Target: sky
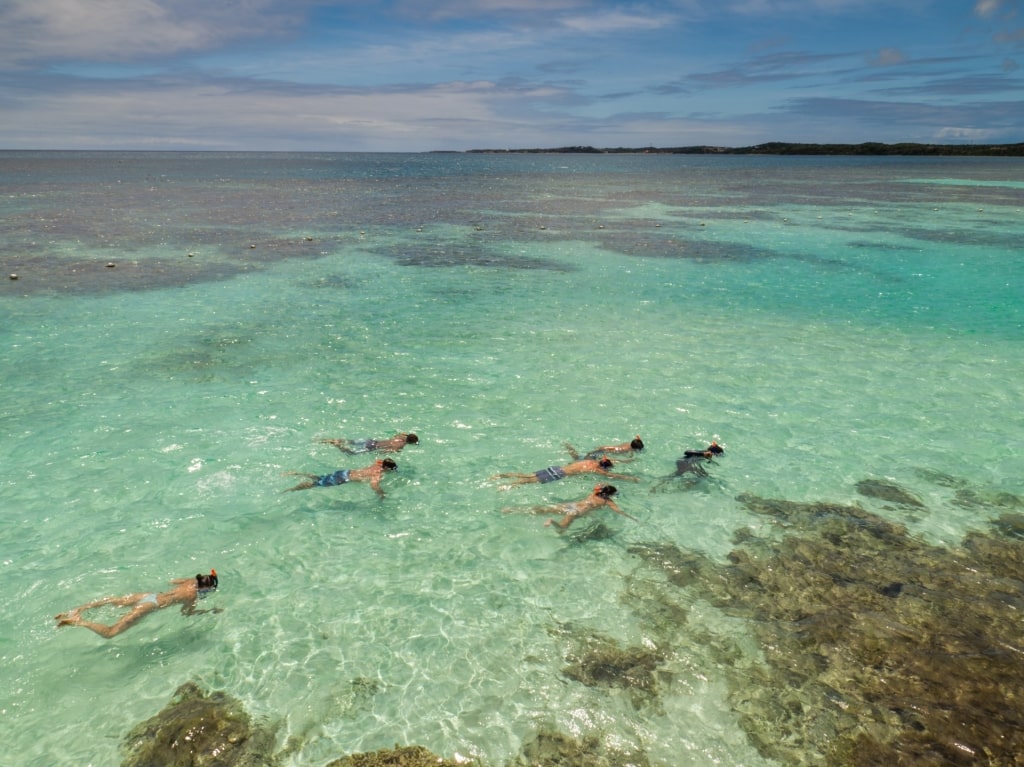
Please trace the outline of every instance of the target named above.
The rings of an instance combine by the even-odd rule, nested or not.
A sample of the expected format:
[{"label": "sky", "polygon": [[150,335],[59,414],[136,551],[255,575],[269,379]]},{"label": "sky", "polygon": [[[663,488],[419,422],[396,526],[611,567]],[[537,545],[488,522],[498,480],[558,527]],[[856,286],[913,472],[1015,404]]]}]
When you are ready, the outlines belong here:
[{"label": "sky", "polygon": [[101,149],[409,152],[506,148],[748,146],[769,141],[837,143],[1016,143],[1024,140],[1024,0],[620,0],[391,0],[0,0],[0,149]]}]

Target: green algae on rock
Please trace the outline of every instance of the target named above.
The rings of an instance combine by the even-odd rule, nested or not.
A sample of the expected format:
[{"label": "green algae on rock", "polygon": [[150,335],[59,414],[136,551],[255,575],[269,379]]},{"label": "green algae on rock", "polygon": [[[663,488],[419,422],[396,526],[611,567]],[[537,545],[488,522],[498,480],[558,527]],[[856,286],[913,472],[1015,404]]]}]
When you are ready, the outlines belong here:
[{"label": "green algae on rock", "polygon": [[326,767],[465,767],[473,762],[447,760],[437,756],[421,746],[401,746],[397,744],[393,749],[382,749],[375,751],[349,755],[330,762]]},{"label": "green algae on rock", "polygon": [[189,682],[178,688],[169,704],[156,715],[133,728],[124,740],[125,757],[122,767],[255,767],[275,767],[278,763],[273,755],[275,734],[271,729],[253,726],[251,719],[238,700],[218,691],[206,695],[195,683]]},{"label": "green algae on rock", "polygon": [[531,741],[524,743],[519,755],[508,767],[648,767],[649,762],[645,752],[607,746],[597,734],[591,734],[579,739],[554,730],[541,729]]},{"label": "green algae on rock", "polygon": [[875,498],[899,505],[917,508],[924,508],[924,503],[907,490],[894,483],[887,480],[869,479],[863,479],[856,484],[857,492],[865,496]]},{"label": "green algae on rock", "polygon": [[774,500],[745,495],[737,499],[752,512],[769,515],[784,525],[782,538],[762,539],[747,531],[725,564],[663,544],[635,545],[629,551],[665,572],[669,583],[687,589],[731,615],[746,619],[761,648],[764,664],[728,670],[732,702],[753,745],[765,756],[787,764],[816,765],[988,764],[1019,765],[1024,743],[1024,646],[1021,642],[1020,610],[1024,607],[1024,541],[1017,534],[1019,520],[1005,515],[992,524],[992,533],[972,532],[954,549],[931,546],[909,536],[904,528],[855,506]]},{"label": "green algae on rock", "polygon": [[563,675],[587,686],[619,688],[627,691],[634,706],[638,708],[647,703],[655,701],[659,692],[659,669],[666,659],[665,652],[641,646],[624,648],[613,639],[593,631],[578,628],[568,624],[562,624],[553,632],[568,639],[571,646],[566,657],[568,664],[562,671]]}]

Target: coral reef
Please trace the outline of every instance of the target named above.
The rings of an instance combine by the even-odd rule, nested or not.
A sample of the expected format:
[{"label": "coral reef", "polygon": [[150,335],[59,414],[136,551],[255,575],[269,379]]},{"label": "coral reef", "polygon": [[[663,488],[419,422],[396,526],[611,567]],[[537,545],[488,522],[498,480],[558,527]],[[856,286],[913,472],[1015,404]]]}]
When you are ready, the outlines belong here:
[{"label": "coral reef", "polygon": [[381,749],[376,751],[350,755],[329,763],[326,767],[457,767],[461,765],[465,767],[470,762],[457,762],[444,759],[419,746],[401,746],[397,744],[393,749]]},{"label": "coral reef", "polygon": [[925,506],[921,500],[908,491],[896,484],[887,480],[863,479],[856,484],[856,491],[864,496],[876,498],[900,505],[921,508]]},{"label": "coral reef", "polygon": [[605,745],[597,735],[589,735],[581,740],[553,730],[540,730],[533,739],[524,744],[519,755],[508,767],[648,767],[647,756],[641,752],[625,751]]},{"label": "coral reef", "polygon": [[255,727],[239,701],[219,691],[206,695],[195,683],[189,682],[178,688],[169,704],[156,715],[133,728],[124,741],[125,758],[122,767],[255,767],[275,767],[278,761],[273,757],[275,734],[270,728]]},{"label": "coral reef", "polygon": [[743,530],[725,565],[666,544],[636,544],[629,551],[663,571],[668,581],[746,621],[760,643],[764,663],[728,669],[733,704],[753,744],[766,757],[797,765],[1020,765],[1024,747],[1024,645],[1021,641],[1020,609],[1024,608],[1024,518],[1008,513],[993,522],[989,532],[972,532],[954,550],[928,545],[908,535],[904,528],[855,506],[764,499],[744,494],[737,499],[753,513],[768,515],[784,526],[784,536],[767,540]]},{"label": "coral reef", "polygon": [[592,631],[579,629],[569,624],[560,624],[555,633],[569,639],[571,645],[566,657],[568,664],[561,672],[567,677],[590,687],[608,687],[626,690],[634,706],[638,708],[655,700],[659,692],[659,668],[667,659],[663,652],[645,647],[622,647],[613,639]]}]

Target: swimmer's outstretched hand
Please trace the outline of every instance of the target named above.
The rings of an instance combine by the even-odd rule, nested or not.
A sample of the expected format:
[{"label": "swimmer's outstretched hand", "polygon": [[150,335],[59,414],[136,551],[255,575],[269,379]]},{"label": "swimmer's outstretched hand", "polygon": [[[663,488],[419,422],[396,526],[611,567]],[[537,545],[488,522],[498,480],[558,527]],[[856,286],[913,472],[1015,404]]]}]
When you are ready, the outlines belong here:
[{"label": "swimmer's outstretched hand", "polygon": [[55,618],[57,621],[57,628],[68,626],[74,626],[80,624],[81,618],[77,610],[72,610],[67,612],[58,614]]}]

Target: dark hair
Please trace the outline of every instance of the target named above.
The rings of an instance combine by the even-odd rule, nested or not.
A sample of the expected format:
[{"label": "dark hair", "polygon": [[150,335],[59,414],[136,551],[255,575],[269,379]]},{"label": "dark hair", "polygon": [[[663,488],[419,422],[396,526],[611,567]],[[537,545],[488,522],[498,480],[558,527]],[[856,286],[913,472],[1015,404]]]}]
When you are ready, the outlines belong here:
[{"label": "dark hair", "polygon": [[707,452],[715,454],[721,454],[725,452],[716,442],[712,442],[708,447]]},{"label": "dark hair", "polygon": [[384,458],[381,462],[382,467],[386,470],[390,471],[397,470],[397,464],[393,459],[389,458]]},{"label": "dark hair", "polygon": [[634,450],[643,450],[645,445],[638,434],[630,443],[630,448]]},{"label": "dark hair", "polygon": [[606,456],[602,456],[598,461],[598,465],[602,468],[606,469],[611,467],[614,465],[611,459]]},{"label": "dark hair", "polygon": [[407,433],[405,440],[407,444],[417,444],[419,440],[418,436],[414,433]]},{"label": "dark hair", "polygon": [[218,587],[219,579],[214,570],[211,570],[211,573],[207,575],[199,574],[196,575],[197,587],[199,589],[215,589]]},{"label": "dark hair", "polygon": [[601,497],[606,499],[612,496],[617,493],[617,487],[610,485],[603,485],[597,489],[596,494]]}]

